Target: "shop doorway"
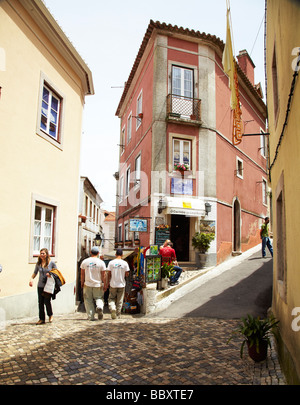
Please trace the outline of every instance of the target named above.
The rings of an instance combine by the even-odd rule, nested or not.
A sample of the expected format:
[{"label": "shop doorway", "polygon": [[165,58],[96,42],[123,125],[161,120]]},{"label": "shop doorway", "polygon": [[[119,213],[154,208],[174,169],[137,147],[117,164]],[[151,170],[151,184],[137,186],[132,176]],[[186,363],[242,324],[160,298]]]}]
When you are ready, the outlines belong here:
[{"label": "shop doorway", "polygon": [[177,258],[178,261],[189,261],[189,246],[190,224],[190,218],[183,215],[171,215],[171,229],[170,238],[173,243]]}]

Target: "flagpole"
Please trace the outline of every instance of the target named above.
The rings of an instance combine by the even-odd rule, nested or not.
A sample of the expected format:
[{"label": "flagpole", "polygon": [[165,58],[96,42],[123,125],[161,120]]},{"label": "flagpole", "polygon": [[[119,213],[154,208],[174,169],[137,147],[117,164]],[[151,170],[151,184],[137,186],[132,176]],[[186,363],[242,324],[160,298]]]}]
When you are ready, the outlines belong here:
[{"label": "flagpole", "polygon": [[226,0],[227,8],[227,9],[229,12],[230,29],[231,34],[231,38],[233,54],[234,60],[235,58],[235,52],[234,41],[233,30],[231,14],[230,5],[230,0]]}]

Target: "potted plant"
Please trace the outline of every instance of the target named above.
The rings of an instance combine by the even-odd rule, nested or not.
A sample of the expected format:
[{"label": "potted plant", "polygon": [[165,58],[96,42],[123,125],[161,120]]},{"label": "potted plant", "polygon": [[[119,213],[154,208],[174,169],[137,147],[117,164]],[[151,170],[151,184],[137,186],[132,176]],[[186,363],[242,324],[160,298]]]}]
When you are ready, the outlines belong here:
[{"label": "potted plant", "polygon": [[164,263],[161,268],[161,274],[162,280],[161,285],[162,289],[165,289],[167,287],[168,283],[168,279],[172,276],[173,272],[173,268],[174,266],[172,264]]},{"label": "potted plant", "polygon": [[274,317],[270,317],[265,319],[260,319],[260,317],[255,318],[249,314],[248,314],[247,318],[241,318],[241,322],[238,328],[233,332],[233,336],[229,339],[227,343],[232,339],[235,334],[239,334],[243,336],[244,339],[241,345],[240,353],[241,359],[243,356],[243,352],[245,344],[247,343],[249,357],[256,362],[262,361],[266,359],[268,346],[272,347],[270,339],[271,334],[275,335],[275,331],[278,325],[279,321],[276,321]]},{"label": "potted plant", "polygon": [[184,173],[184,172],[189,170],[189,165],[187,164],[183,164],[179,163],[174,165],[174,169],[175,171],[179,171],[180,173]]},{"label": "potted plant", "polygon": [[215,235],[216,234],[212,233],[196,232],[192,239],[192,246],[199,252],[196,252],[196,264],[198,268],[202,268],[206,266],[207,260],[207,251],[209,250],[211,241],[214,239]]}]

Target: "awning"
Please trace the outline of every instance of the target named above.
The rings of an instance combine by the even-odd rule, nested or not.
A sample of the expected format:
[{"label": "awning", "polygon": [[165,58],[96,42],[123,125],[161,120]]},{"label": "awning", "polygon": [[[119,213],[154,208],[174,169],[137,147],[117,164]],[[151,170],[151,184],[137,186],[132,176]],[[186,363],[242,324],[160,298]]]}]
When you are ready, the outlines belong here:
[{"label": "awning", "polygon": [[203,200],[199,199],[186,198],[174,197],[166,197],[165,200],[167,207],[166,213],[176,215],[183,215],[191,217],[200,217],[205,215],[205,205]]},{"label": "awning", "polygon": [[[105,260],[114,259],[116,258],[116,250],[112,251],[108,253],[103,255]],[[136,253],[134,252],[136,251],[132,250],[127,251],[123,250],[123,254],[122,258],[124,259],[131,255],[131,254]]]}]

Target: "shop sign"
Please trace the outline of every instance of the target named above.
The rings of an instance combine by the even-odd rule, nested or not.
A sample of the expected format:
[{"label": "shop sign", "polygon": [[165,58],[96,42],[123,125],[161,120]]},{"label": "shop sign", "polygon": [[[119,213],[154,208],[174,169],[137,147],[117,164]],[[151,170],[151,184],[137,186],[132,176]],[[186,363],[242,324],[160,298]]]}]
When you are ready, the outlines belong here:
[{"label": "shop sign", "polygon": [[130,221],[130,231],[133,232],[147,232],[147,219],[131,218]]},{"label": "shop sign", "polygon": [[193,217],[200,217],[205,215],[205,212],[201,210],[188,209],[180,208],[169,208],[168,210],[168,214],[175,215],[183,215]]}]

